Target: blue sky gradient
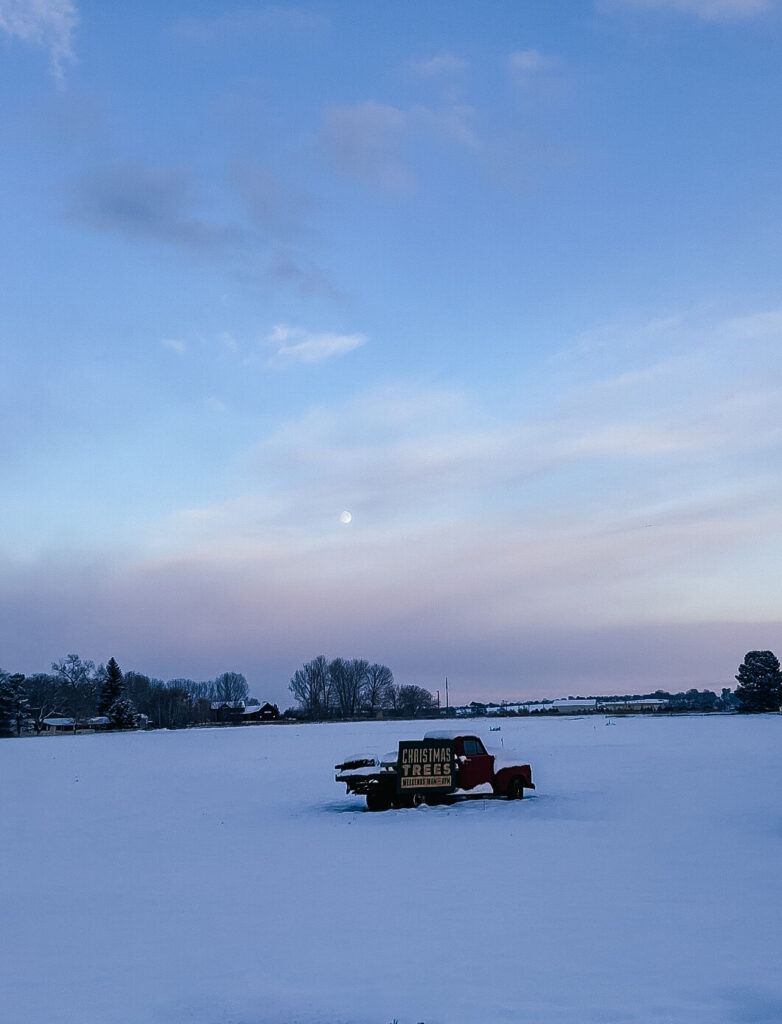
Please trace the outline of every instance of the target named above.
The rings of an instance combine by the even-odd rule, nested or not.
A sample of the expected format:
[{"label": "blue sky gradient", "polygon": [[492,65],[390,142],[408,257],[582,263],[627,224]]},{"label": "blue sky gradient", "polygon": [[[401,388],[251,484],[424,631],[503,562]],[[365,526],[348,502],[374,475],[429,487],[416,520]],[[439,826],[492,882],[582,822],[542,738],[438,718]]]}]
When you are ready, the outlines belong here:
[{"label": "blue sky gradient", "polygon": [[781,8],[774,0],[626,0],[397,4],[316,2],[300,6],[207,2],[113,5],[67,0],[0,0],[0,167],[3,522],[0,561],[0,665],[32,673],[70,651],[165,678],[244,671],[256,696],[287,703],[287,682],[298,664],[320,653],[384,661],[401,681],[440,689],[447,674],[455,700],[727,686],[747,649],[779,647],[782,251]]}]

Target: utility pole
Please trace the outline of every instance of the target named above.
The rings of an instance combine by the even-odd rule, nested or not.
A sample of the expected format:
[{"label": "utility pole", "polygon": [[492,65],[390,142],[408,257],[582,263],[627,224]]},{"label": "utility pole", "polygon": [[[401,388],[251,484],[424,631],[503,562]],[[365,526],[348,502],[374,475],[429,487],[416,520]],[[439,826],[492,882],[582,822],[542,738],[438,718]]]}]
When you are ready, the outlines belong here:
[{"label": "utility pole", "polygon": [[446,707],[446,711],[447,709],[448,711],[449,707],[448,682],[447,675],[445,678]]}]

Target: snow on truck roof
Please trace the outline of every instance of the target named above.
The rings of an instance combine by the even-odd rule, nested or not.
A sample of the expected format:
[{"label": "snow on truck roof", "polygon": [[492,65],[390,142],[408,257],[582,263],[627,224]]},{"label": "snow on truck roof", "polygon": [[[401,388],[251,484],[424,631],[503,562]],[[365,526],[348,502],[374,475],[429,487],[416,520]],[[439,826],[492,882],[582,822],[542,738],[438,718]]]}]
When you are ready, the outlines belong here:
[{"label": "snow on truck roof", "polygon": [[459,738],[464,738],[468,737],[481,738],[475,733],[471,732],[467,732],[463,729],[459,730],[447,730],[426,732],[424,736],[424,740],[455,740]]}]

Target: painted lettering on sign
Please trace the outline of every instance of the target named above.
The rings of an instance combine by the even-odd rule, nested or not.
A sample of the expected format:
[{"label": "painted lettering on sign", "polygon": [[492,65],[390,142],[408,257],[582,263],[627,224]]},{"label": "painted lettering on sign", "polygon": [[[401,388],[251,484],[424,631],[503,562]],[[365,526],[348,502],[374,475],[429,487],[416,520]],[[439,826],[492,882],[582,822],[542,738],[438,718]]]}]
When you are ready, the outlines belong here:
[{"label": "painted lettering on sign", "polygon": [[453,740],[425,740],[423,741],[403,741],[399,743],[397,770],[397,791],[421,789],[445,792],[455,788],[454,766],[455,762]]}]

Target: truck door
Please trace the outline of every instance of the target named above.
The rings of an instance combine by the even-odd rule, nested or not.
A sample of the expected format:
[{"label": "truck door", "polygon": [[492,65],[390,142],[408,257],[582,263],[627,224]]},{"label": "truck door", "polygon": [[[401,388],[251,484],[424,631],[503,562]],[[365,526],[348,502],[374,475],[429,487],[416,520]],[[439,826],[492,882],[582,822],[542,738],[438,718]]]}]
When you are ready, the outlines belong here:
[{"label": "truck door", "polygon": [[487,753],[481,741],[476,736],[463,739],[465,760],[462,764],[460,771],[460,788],[469,789],[484,783],[491,783],[493,779],[493,768],[494,756]]}]

